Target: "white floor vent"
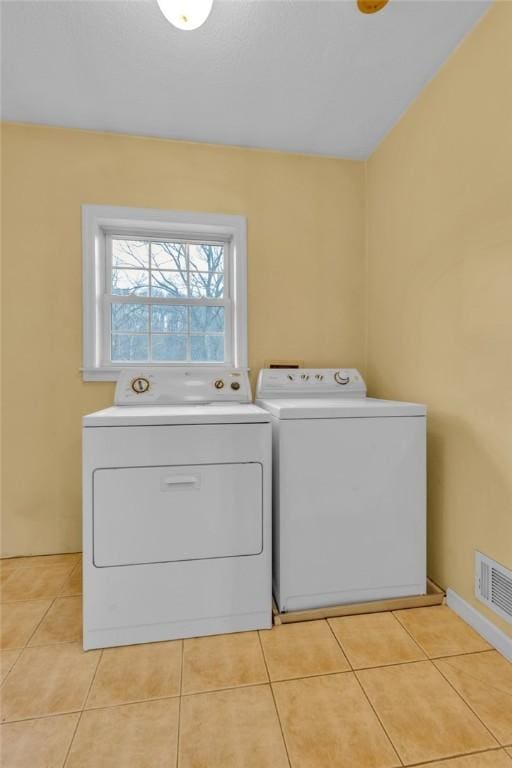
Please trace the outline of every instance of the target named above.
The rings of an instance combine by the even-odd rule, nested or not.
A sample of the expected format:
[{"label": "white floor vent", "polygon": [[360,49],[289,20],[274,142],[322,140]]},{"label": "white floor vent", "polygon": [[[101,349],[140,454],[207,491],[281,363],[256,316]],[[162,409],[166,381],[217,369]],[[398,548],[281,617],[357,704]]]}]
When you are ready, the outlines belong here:
[{"label": "white floor vent", "polygon": [[512,624],[512,571],[479,552],[475,551],[475,596],[484,603],[496,613]]}]

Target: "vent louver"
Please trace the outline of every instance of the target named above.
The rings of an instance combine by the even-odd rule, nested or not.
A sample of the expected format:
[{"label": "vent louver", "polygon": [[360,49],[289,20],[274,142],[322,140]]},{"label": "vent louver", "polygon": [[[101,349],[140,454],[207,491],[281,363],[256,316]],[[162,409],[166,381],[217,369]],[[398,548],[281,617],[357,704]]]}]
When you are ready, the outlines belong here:
[{"label": "vent louver", "polygon": [[512,572],[503,566],[480,552],[475,551],[475,596],[483,602],[496,613],[512,624]]}]

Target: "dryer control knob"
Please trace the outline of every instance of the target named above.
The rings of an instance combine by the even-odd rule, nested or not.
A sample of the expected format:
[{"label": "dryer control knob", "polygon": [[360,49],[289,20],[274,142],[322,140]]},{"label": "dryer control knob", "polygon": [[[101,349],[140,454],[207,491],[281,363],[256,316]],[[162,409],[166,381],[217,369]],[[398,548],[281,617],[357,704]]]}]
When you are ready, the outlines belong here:
[{"label": "dryer control knob", "polygon": [[222,389],[224,386],[224,381],[220,379],[219,379],[214,382],[215,389]]},{"label": "dryer control knob", "polygon": [[338,371],[334,374],[334,378],[336,382],[337,383],[341,385],[345,385],[349,383],[350,379],[348,376],[343,376],[342,372]]},{"label": "dryer control knob", "polygon": [[150,383],[148,379],[144,377],[137,377],[131,381],[131,389],[137,394],[142,394],[146,392],[150,389]]},{"label": "dryer control knob", "polygon": [[232,382],[230,386],[232,387],[230,388],[236,391],[240,389],[240,383],[235,381],[236,382]]}]

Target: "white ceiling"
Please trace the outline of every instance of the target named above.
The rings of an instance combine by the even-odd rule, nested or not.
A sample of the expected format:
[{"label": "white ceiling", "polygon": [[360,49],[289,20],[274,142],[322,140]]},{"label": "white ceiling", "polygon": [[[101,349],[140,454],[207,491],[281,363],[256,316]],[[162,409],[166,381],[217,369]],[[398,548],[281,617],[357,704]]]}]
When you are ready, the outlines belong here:
[{"label": "white ceiling", "polygon": [[364,16],[356,10],[355,0],[215,0],[211,16],[204,26],[193,33],[176,30],[164,19],[154,0],[2,0],[2,119],[218,143],[359,158],[367,157],[491,3],[487,0],[394,0],[378,15]]}]

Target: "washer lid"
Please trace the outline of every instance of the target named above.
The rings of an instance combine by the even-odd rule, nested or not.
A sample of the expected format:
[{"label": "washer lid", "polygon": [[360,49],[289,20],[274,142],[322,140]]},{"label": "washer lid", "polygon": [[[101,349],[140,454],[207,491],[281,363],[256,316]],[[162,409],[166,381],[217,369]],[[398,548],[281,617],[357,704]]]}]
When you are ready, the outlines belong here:
[{"label": "washer lid", "polygon": [[264,423],[270,421],[270,414],[253,404],[231,403],[213,403],[197,405],[177,406],[133,406],[128,408],[124,406],[115,406],[87,415],[83,419],[83,427],[159,426],[185,424],[226,424],[249,423]]},{"label": "washer lid", "polygon": [[279,419],[310,419],[341,418],[358,418],[410,416],[425,416],[427,411],[426,405],[370,398],[348,399],[321,398],[315,399],[296,399],[256,400],[257,404]]}]

